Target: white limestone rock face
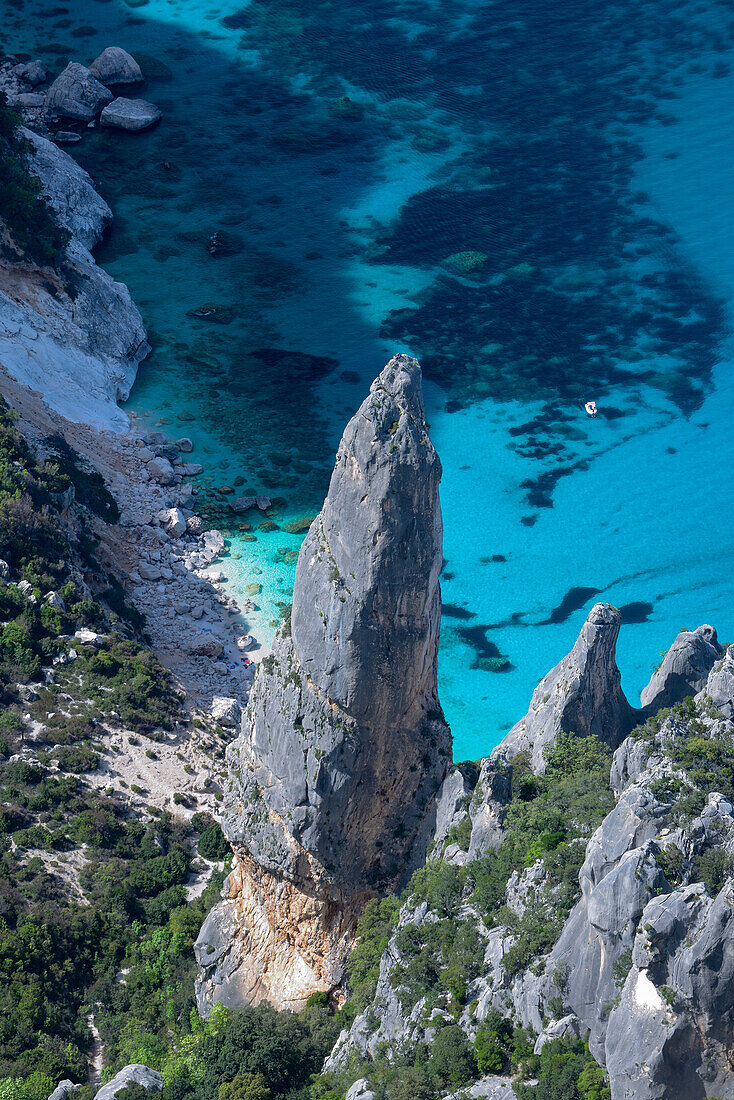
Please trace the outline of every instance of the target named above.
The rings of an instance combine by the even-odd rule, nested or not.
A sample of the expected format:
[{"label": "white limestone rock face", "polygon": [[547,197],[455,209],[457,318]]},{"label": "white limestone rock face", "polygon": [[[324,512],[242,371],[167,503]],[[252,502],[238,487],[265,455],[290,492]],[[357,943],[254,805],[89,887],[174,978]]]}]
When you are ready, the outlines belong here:
[{"label": "white limestone rock face", "polygon": [[474,1084],[445,1096],[442,1100],[515,1100],[515,1095],[511,1079],[504,1077],[493,1076],[483,1078]]},{"label": "white limestone rock face", "polygon": [[33,171],[42,181],[44,198],[53,208],[61,224],[70,231],[75,242],[90,250],[100,239],[105,228],[112,220],[112,210],[96,191],[89,175],[74,159],[50,141],[23,127],[23,136],[32,146],[31,166]]},{"label": "white limestone rock face", "polygon": [[727,719],[734,719],[734,645],[730,645],[722,659],[716,662],[709,675],[705,686],[696,698],[700,702],[710,701],[721,713]]},{"label": "white limestone rock face", "polygon": [[734,1098],[732,1051],[734,1047],[734,885],[730,880],[713,899],[702,884],[691,884],[649,902],[642,915],[634,945],[632,968],[627,976],[619,1004],[611,1012],[606,1036],[605,1057],[614,1100],[697,1100],[704,1097]]},{"label": "white limestone rock face", "polygon": [[129,1085],[134,1084],[140,1085],[152,1094],[161,1091],[163,1082],[162,1077],[160,1073],[141,1064],[131,1064],[121,1070],[95,1094],[94,1100],[114,1100],[118,1093]]},{"label": "white limestone rock face", "polygon": [[615,749],[633,727],[640,714],[628,704],[621,687],[621,676],[616,664],[615,653],[621,618],[619,611],[609,604],[598,603],[593,607],[571,652],[553,669],[549,672],[534,691],[528,713],[509,732],[490,756],[493,761],[508,759],[525,750],[531,753],[533,771],[542,772],[545,766],[543,751],[546,746],[554,743],[561,730],[581,736],[595,735]]},{"label": "white limestone rock face", "polygon": [[75,1091],[82,1087],[80,1084],[74,1084],[69,1078],[61,1081],[48,1098],[48,1100],[69,1100]]},{"label": "white limestone rock face", "polygon": [[345,1096],[345,1100],[375,1100],[375,1094],[369,1086],[369,1081],[365,1078],[360,1078],[351,1085],[347,1091]]},{"label": "white limestone rock face", "polygon": [[63,279],[48,269],[41,270],[25,264],[21,273],[13,264],[4,269],[0,297],[0,362],[12,377],[42,394],[46,404],[71,420],[119,430],[126,429],[129,420],[116,404],[128,396],[139,363],[150,351],[141,317],[127,290],[96,265],[89,251],[112,216],[108,206],[95,191],[90,178],[70,156],[45,139],[24,129],[24,135],[31,144],[30,167],[41,181],[45,198],[71,235]]}]

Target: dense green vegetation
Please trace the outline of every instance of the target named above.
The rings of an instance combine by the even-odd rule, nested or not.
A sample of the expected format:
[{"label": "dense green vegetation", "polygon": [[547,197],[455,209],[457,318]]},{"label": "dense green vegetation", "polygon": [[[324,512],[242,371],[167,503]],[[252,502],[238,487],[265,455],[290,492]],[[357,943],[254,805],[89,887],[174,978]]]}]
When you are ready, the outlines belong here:
[{"label": "dense green vegetation", "polygon": [[[10,231],[13,240],[22,255],[31,259],[40,265],[60,266],[70,238],[70,233],[59,225],[54,215],[42,198],[40,180],[27,169],[27,142],[19,131],[20,115],[9,107],[4,93],[0,93],[0,177],[3,181],[0,196],[0,217]],[[10,250],[6,248],[4,252],[8,256]]]},{"label": "dense green vegetation", "polygon": [[[533,962],[550,948],[579,892],[578,873],[584,857],[586,840],[614,804],[608,781],[611,753],[598,739],[563,734],[546,753],[547,768],[542,776],[533,776],[526,757],[517,757],[508,771],[512,795],[505,819],[505,839],[499,848],[462,868],[434,859],[415,872],[401,899],[390,898],[368,904],[358,925],[359,940],[348,965],[350,996],[341,1014],[347,1021],[370,1005],[375,994],[380,958],[396,927],[400,906],[428,902],[433,918],[424,924],[405,922],[396,934],[396,944],[407,963],[393,971],[393,986],[405,1013],[422,1000],[424,1025],[437,1008],[457,1019],[469,1000],[472,980],[482,974],[485,945],[472,912],[481,916],[486,927],[503,924],[516,934],[516,941],[502,962],[511,975]],[[379,1095],[390,1100],[434,1100],[484,1074],[510,1073],[515,1077],[519,1096],[533,1095],[523,1079],[538,1077],[538,1096],[564,1100],[609,1100],[603,1072],[583,1044],[563,1041],[548,1044],[540,1056],[532,1055],[532,1038],[494,1011],[478,1027],[475,1041],[471,1044],[458,1024],[446,1022],[438,1028],[430,1048],[418,1042],[390,1055],[381,1050],[369,1064],[351,1066],[348,1074],[326,1078],[329,1100],[342,1097],[345,1085],[363,1072]],[[509,877],[542,860],[545,880],[521,920],[504,904]],[[461,826],[449,838],[460,844]],[[375,1028],[380,1020],[377,1011],[372,1017]]]},{"label": "dense green vegetation", "polygon": [[[150,967],[150,943],[167,937],[166,957],[178,976],[170,982],[167,1011],[174,1011],[181,982],[186,988],[184,1014],[191,1012],[192,943],[217,887],[186,907],[184,886],[194,857],[192,829],[158,810],[137,821],[119,794],[96,790],[81,778],[98,766],[103,717],[152,736],[181,717],[180,700],[169,676],[146,646],[132,636],[141,619],[126,604],[120,587],[95,560],[90,513],[105,521],[117,518],[117,507],[98,473],[87,470],[73,451],[55,437],[45,441],[41,460],[30,450],[8,405],[0,398],[0,557],[3,562],[0,586],[0,1096],[46,1098],[49,1078],[86,1078],[89,1010],[104,1016],[110,1052],[115,1053],[120,1029],[118,1001],[133,992],[114,980],[118,970],[129,959],[133,973]],[[105,632],[95,646],[82,646],[72,636],[82,626]],[[208,819],[209,848],[221,852],[221,842]],[[54,667],[51,680],[26,689],[49,666]],[[32,754],[19,757],[32,735]],[[61,515],[73,499],[82,507]]]},{"label": "dense green vegetation", "polygon": [[[675,732],[664,737],[664,752],[679,769],[680,775],[656,780],[650,788],[659,800],[671,804],[671,818],[678,823],[684,823],[698,815],[705,805],[708,793],[715,790],[734,802],[734,738],[730,729],[723,726],[715,736],[702,720],[704,714],[691,697],[670,708],[664,708],[632,734],[646,741],[652,750],[663,748],[662,729],[668,720]],[[710,702],[702,705],[712,718],[720,717]]]},{"label": "dense green vegetation", "polygon": [[[511,769],[512,795],[505,821],[506,838],[498,849],[462,868],[435,859],[414,874],[405,897],[427,901],[439,920],[418,927],[408,923],[398,934],[397,946],[408,960],[406,968],[395,973],[396,988],[402,1004],[411,1007],[421,998],[426,998],[426,1008],[441,1005],[456,1013],[466,1004],[469,985],[481,972],[485,944],[471,915],[460,917],[462,905],[480,913],[487,927],[502,924],[515,933],[516,941],[502,962],[512,976],[550,949],[579,892],[578,873],[584,857],[586,840],[614,805],[608,783],[610,752],[596,737],[581,738],[564,733],[547,753],[547,767],[543,776],[534,776],[525,757],[516,758]],[[505,894],[510,876],[541,860],[545,874],[542,885],[520,919],[505,904]],[[365,953],[373,942],[370,933],[361,941],[360,950]]]}]

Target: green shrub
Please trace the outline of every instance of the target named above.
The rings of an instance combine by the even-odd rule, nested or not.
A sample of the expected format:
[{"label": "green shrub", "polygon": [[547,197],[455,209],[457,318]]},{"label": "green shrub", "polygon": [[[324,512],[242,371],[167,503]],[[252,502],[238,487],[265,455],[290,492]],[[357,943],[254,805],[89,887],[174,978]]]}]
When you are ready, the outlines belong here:
[{"label": "green shrub", "polygon": [[514,1085],[519,1100],[611,1100],[611,1092],[606,1083],[605,1073],[589,1053],[588,1046],[580,1041],[563,1038],[546,1043],[539,1055],[530,1054],[523,1067],[523,1076],[535,1078],[538,1084],[525,1084],[519,1081]]},{"label": "green shrub", "polygon": [[734,859],[724,850],[720,848],[710,848],[694,858],[691,870],[691,882],[700,881],[704,883],[710,895],[714,897],[718,894],[734,870]]},{"label": "green shrub", "polygon": [[56,754],[61,770],[78,774],[93,771],[99,766],[100,756],[89,745],[75,745],[71,747],[62,747]]},{"label": "green shrub", "polygon": [[28,168],[29,145],[19,132],[20,116],[9,107],[4,93],[0,93],[0,173],[3,181],[0,214],[21,253],[42,265],[59,266],[65,254],[71,234],[59,225],[55,214],[43,199],[41,182]]},{"label": "green shrub", "polygon": [[198,852],[203,858],[214,861],[219,861],[225,859],[232,853],[228,842],[218,823],[214,822],[205,828],[200,837],[197,847]]},{"label": "green shrub", "polygon": [[358,921],[356,932],[356,942],[347,962],[347,974],[350,992],[350,1009],[355,1014],[362,1011],[372,999],[379,974],[380,959],[396,926],[400,904],[396,896],[380,900],[372,899],[366,905]]},{"label": "green shrub", "polygon": [[447,1025],[437,1030],[432,1047],[429,1071],[442,1088],[455,1089],[460,1088],[475,1079],[477,1074],[477,1062],[473,1051],[462,1029],[457,1025]]}]

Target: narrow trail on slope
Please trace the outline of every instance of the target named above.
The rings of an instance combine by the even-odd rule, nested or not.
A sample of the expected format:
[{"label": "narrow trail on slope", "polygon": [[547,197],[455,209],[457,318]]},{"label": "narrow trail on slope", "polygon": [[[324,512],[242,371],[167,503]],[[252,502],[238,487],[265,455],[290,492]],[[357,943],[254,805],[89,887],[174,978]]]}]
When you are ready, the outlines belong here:
[{"label": "narrow trail on slope", "polygon": [[101,1084],[101,1076],[103,1065],[103,1045],[101,1037],[95,1023],[94,1013],[89,1013],[86,1018],[87,1024],[92,1034],[93,1038],[92,1044],[88,1060],[88,1083],[97,1086]]}]

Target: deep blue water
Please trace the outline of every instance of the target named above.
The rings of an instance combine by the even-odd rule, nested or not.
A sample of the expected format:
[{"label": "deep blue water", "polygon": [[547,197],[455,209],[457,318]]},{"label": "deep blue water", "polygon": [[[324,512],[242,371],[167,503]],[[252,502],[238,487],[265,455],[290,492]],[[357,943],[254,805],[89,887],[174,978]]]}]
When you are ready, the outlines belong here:
[{"label": "deep blue water", "polygon": [[[230,529],[232,553],[225,567],[236,593],[261,585],[253,628],[265,640],[289,594],[299,537],[283,524],[314,514],[324,496],[338,435],[376,373],[396,349],[418,354],[424,366],[431,432],[444,464],[445,557],[441,697],[454,732],[456,758],[485,754],[525,711],[535,683],[570,647],[591,604],[600,597],[621,605],[626,622],[618,651],[625,686],[633,700],[678,629],[711,620],[726,639],[734,636],[731,457],[734,168],[733,12],[724,5],[536,0],[455,3],[226,0],[222,2],[2,1],[5,48],[42,57],[56,73],[69,59],[90,62],[105,45],[120,44],[137,56],[148,79],[142,94],[161,105],[164,124],[144,136],[89,131],[73,153],[96,178],[117,219],[97,258],[130,287],[150,330],[155,352],[141,370],[129,407],[149,425],[192,436],[207,468],[205,513],[226,524],[226,486],[257,489],[279,499],[276,531]],[[221,306],[213,323],[189,315],[205,302]],[[214,257],[204,247],[215,230],[227,247]],[[589,397],[601,408],[594,422],[582,410]]]}]

